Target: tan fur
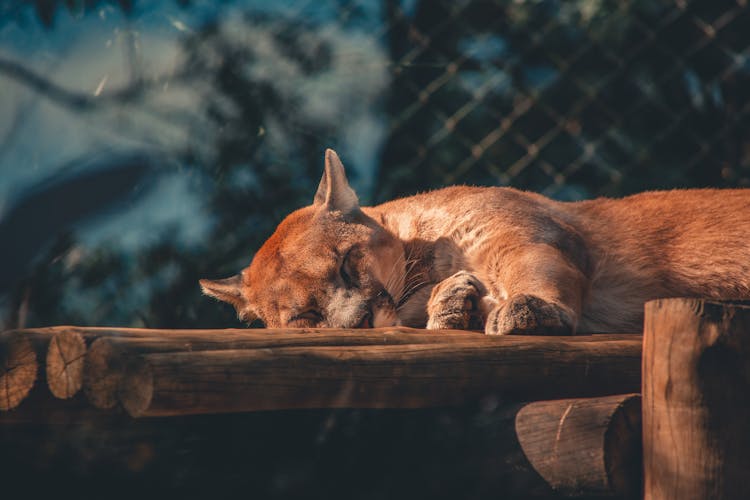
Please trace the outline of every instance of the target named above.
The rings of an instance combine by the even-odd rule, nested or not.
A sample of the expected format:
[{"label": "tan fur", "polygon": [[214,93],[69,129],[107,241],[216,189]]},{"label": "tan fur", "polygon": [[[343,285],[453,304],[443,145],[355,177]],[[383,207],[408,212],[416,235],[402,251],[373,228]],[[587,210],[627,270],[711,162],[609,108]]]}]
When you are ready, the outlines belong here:
[{"label": "tan fur", "polygon": [[641,330],[643,302],[657,297],[682,296],[736,299],[750,297],[750,190],[683,190],[644,193],[620,199],[600,199],[571,203],[556,202],[540,195],[506,188],[452,187],[393,201],[374,207],[359,207],[336,154],[329,150],[326,156],[326,170],[313,205],[294,212],[282,222],[242,274],[241,284],[236,290],[224,282],[201,280],[206,293],[234,304],[243,319],[261,318],[268,326],[314,326],[347,327],[398,324],[417,327],[483,328],[488,334],[527,333],[620,332]]}]

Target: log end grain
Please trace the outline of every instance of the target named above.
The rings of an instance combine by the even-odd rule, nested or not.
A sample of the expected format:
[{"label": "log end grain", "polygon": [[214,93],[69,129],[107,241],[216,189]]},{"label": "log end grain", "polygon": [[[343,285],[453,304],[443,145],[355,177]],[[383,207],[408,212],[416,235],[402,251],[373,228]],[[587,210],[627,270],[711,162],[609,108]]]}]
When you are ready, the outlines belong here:
[{"label": "log end grain", "polygon": [[36,380],[38,366],[36,354],[30,341],[19,334],[8,334],[0,336],[0,410],[9,410],[15,408],[24,400],[31,390]]},{"label": "log end grain", "polygon": [[62,399],[67,399],[72,397],[81,389],[83,382],[84,359],[86,352],[86,344],[81,334],[74,331],[63,331],[55,334],[51,339],[47,353],[46,363],[47,383],[50,390],[55,397]]},{"label": "log end grain", "polygon": [[597,496],[615,496],[621,498],[638,498],[640,493],[641,475],[641,457],[640,396],[636,394],[618,396],[542,401],[528,404],[517,413],[515,423],[517,436],[525,455],[534,468],[554,490],[568,496],[592,495]]}]

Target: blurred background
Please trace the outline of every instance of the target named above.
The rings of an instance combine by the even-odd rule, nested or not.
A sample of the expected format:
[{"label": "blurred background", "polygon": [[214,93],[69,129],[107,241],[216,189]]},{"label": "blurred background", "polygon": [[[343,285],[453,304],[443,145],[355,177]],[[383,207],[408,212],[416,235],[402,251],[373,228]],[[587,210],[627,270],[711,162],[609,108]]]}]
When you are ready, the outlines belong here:
[{"label": "blurred background", "polygon": [[[369,204],[450,184],[503,185],[538,191],[561,200],[624,195],[645,189],[750,186],[750,11],[747,0],[135,0],[0,0],[0,329],[66,324],[163,328],[239,327],[232,308],[200,296],[197,279],[229,276],[240,270],[287,212],[310,203],[322,171],[324,148],[336,148],[362,201]],[[282,412],[143,421],[116,414],[86,423],[0,427],[5,492],[21,486],[27,498],[74,490],[79,498],[187,497],[334,498],[528,498],[539,479],[523,459],[513,431],[514,409],[491,399],[468,408],[407,411],[341,410]]]},{"label": "blurred background", "polygon": [[372,203],[450,184],[505,185],[537,191],[562,200],[623,195],[650,188],[750,186],[750,11],[745,0],[511,0],[251,0],[201,1],[0,0],[0,323],[3,328],[63,324],[163,327],[238,327],[232,308],[199,296],[198,278],[230,276],[243,267],[285,214],[310,202],[322,170],[322,153],[327,146],[337,149],[363,202]]}]

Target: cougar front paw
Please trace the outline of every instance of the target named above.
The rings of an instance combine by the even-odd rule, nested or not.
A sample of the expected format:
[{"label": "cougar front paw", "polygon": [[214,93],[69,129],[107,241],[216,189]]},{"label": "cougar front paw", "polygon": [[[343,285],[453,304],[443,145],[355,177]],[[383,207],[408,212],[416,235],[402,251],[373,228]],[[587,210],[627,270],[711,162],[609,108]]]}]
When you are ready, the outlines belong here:
[{"label": "cougar front paw", "polygon": [[511,297],[491,311],[488,315],[485,327],[485,333],[492,335],[518,334],[525,335],[572,335],[574,330],[574,323],[572,314],[566,311],[560,306],[547,302],[540,298],[532,295],[517,295]]},{"label": "cougar front paw", "polygon": [[480,306],[480,300],[486,293],[486,288],[474,275],[465,271],[461,271],[437,284],[433,289],[427,307],[428,316],[427,329],[447,329],[482,330],[484,326],[484,319]]}]

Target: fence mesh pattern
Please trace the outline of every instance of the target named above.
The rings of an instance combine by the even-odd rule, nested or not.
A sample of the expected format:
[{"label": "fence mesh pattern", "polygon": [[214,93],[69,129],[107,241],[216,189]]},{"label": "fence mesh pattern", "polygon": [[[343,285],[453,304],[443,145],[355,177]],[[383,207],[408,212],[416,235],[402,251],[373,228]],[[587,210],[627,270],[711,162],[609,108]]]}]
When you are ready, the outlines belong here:
[{"label": "fence mesh pattern", "polygon": [[500,184],[532,189],[566,199],[671,186],[746,186],[750,181],[750,14],[745,0],[622,2],[592,1],[546,2],[472,1],[422,1],[407,13],[400,2],[387,3],[387,36],[396,88],[404,89],[391,97],[390,137],[381,163],[385,173],[418,170],[430,175],[405,178],[388,174],[380,192],[383,197],[450,183],[485,183],[489,178]]}]

